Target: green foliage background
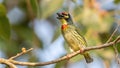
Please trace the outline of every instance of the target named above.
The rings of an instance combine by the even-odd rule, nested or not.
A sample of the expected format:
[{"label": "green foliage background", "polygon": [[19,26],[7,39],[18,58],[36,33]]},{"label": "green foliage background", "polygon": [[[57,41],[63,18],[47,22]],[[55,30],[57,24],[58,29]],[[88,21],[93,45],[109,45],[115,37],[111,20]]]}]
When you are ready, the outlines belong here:
[{"label": "green foliage background", "polygon": [[[35,34],[34,27],[34,20],[36,19],[43,20],[43,19],[48,21],[52,23],[49,23],[54,27],[56,27],[54,34],[53,38],[51,42],[52,43],[61,35],[59,27],[60,25],[57,24],[58,21],[57,20],[55,17],[57,12],[66,11],[70,12],[75,23],[76,24],[80,27],[82,33],[86,39],[89,46],[93,46],[105,43],[110,36],[111,34],[114,30],[116,26],[113,25],[116,23],[117,23],[114,17],[112,16],[115,14],[115,10],[109,11],[108,11],[101,9],[100,4],[97,2],[92,3],[87,0],[85,0],[83,1],[83,5],[77,4],[77,0],[36,0],[4,0],[4,2],[0,4],[0,50],[3,51],[8,58],[16,54],[21,51],[22,46],[23,47],[27,48],[27,49],[32,47],[35,48],[43,49],[43,43],[41,40],[43,39],[37,38],[39,37]],[[16,5],[20,10],[24,12],[26,16],[19,24],[11,24],[7,16],[7,13],[15,7]],[[108,62],[114,59],[114,52],[112,47],[110,47],[108,48],[95,51],[91,51],[91,53],[100,57],[106,62]],[[29,61],[37,61],[38,58],[31,53],[31,54],[28,55],[33,55],[29,57]],[[56,68],[60,68],[65,65],[65,61],[62,62],[58,63],[57,63],[55,67]],[[78,59],[82,60],[81,59],[81,58],[76,57],[70,60],[73,61],[79,61]],[[113,39],[120,35],[120,32],[117,32]],[[117,44],[117,48],[120,53],[120,44]],[[120,1],[118,0],[114,0],[115,3],[119,4]],[[74,4],[74,8],[73,9],[70,5],[71,3]],[[65,47],[69,52],[66,42],[65,45],[64,43]],[[94,4],[97,4],[97,6],[94,6]],[[33,26],[28,26],[31,24]],[[117,11],[120,12],[120,10]],[[32,23],[32,24],[30,23],[31,21]],[[18,23],[17,21],[16,23]],[[28,68],[30,68],[29,66]]]}]

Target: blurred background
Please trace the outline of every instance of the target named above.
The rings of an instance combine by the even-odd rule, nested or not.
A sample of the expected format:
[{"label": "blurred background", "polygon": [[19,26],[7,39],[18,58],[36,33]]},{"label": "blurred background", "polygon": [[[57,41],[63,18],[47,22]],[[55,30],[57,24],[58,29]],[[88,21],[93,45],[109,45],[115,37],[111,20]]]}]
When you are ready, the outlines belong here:
[{"label": "blurred background", "polygon": [[[15,59],[19,61],[41,62],[45,62],[59,58],[65,55],[70,52],[68,48],[68,46],[64,40],[60,30],[61,25],[59,21],[55,18],[57,17],[56,13],[59,12],[66,11],[70,13],[71,14],[75,24],[80,28],[81,32],[81,33],[85,38],[87,41],[89,47],[92,46],[96,46],[105,43],[108,39],[114,30],[118,25],[120,18],[120,0],[0,0],[0,58],[9,58],[17,54],[17,53],[21,52],[21,48],[24,47],[27,49],[32,48],[34,48],[34,50],[27,54],[19,57],[19,58]],[[87,65],[83,57],[84,56],[79,55],[74,57],[68,61],[67,62],[65,61],[54,64],[43,66],[32,67],[30,66],[21,66],[19,65],[16,67],[21,68],[118,68],[119,66],[115,58],[115,53],[113,48],[112,47],[108,47],[108,48],[91,51],[90,52],[91,56],[94,58],[94,62]],[[119,35],[120,35],[120,26],[118,30],[115,34],[113,40]],[[0,64],[0,68],[9,68],[4,65],[5,64]],[[120,44],[116,44],[118,51],[119,53],[120,51]]]}]

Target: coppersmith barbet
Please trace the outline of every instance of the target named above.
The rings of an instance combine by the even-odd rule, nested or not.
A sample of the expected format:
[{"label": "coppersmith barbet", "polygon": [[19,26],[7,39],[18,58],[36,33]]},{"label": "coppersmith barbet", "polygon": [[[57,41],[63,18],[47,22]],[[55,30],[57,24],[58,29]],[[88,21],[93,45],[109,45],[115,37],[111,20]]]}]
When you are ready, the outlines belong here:
[{"label": "coppersmith barbet", "polygon": [[[57,13],[58,17],[56,18],[59,19],[62,24],[61,29],[62,34],[66,42],[67,42],[69,46],[72,51],[76,51],[81,50],[82,51],[87,45],[86,41],[82,35],[80,33],[80,29],[78,28],[74,25],[70,14],[66,12],[61,12],[63,13]],[[87,52],[83,52],[82,54],[85,58],[86,62],[89,63],[93,61],[93,60]]]}]

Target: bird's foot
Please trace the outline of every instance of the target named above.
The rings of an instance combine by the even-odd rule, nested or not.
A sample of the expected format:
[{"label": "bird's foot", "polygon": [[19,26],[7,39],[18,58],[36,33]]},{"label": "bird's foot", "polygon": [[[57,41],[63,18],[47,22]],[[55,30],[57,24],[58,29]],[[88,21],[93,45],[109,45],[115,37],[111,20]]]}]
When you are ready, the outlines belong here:
[{"label": "bird's foot", "polygon": [[68,60],[70,59],[70,55],[68,53],[66,56]]},{"label": "bird's foot", "polygon": [[80,51],[80,54],[84,53],[84,48],[82,48],[78,51]]}]

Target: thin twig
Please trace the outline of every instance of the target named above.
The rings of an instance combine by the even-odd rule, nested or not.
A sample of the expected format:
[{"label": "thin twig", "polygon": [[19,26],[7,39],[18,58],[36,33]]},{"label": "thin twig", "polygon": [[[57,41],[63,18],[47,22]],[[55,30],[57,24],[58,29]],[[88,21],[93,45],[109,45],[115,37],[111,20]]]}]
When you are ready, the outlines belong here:
[{"label": "thin twig", "polygon": [[120,24],[118,24],[118,25],[114,31],[111,35],[109,39],[108,39],[106,43],[110,42],[112,39],[112,38],[115,34],[119,28]]},{"label": "thin twig", "polygon": [[119,60],[118,54],[119,55],[117,50],[116,45],[113,46],[115,53],[116,57],[115,55],[116,59],[117,62],[118,60],[118,65],[120,63]]},{"label": "thin twig", "polygon": [[[79,51],[74,52],[55,60],[52,61],[48,61],[48,62],[39,62],[39,63],[34,63],[34,62],[19,62],[20,61],[10,60],[10,62],[17,65],[23,65],[25,66],[28,65],[28,66],[44,66],[44,65],[54,64],[54,63],[60,62],[60,61],[67,60],[69,55],[69,58],[75,57],[74,56],[78,55],[79,53],[81,53],[80,49]],[[88,47],[84,49],[82,52],[85,52],[85,51],[90,51],[90,50],[97,50],[97,49],[101,49],[106,47],[113,46],[115,43],[120,43],[120,39],[119,38],[120,38],[120,36],[112,42],[110,42],[102,45],[94,46],[93,47]],[[118,39],[119,39],[119,40]]]},{"label": "thin twig", "polygon": [[0,57],[0,62],[1,64],[5,64],[9,66],[11,68],[17,68],[14,64],[5,59],[1,58]]},{"label": "thin twig", "polygon": [[[119,28],[120,25],[118,21],[118,25],[114,31],[111,35],[109,39],[108,39],[106,43],[109,43],[112,39],[115,34]],[[113,48],[115,52],[116,61],[117,61],[119,65],[120,63],[119,59],[120,61],[118,54],[119,54],[115,45],[114,43]],[[116,41],[119,40],[118,38]]]},{"label": "thin twig", "polygon": [[11,60],[12,60],[20,56],[29,52],[33,50],[33,48],[31,48],[25,51],[21,51],[23,52],[19,53],[16,55],[8,59]]}]

